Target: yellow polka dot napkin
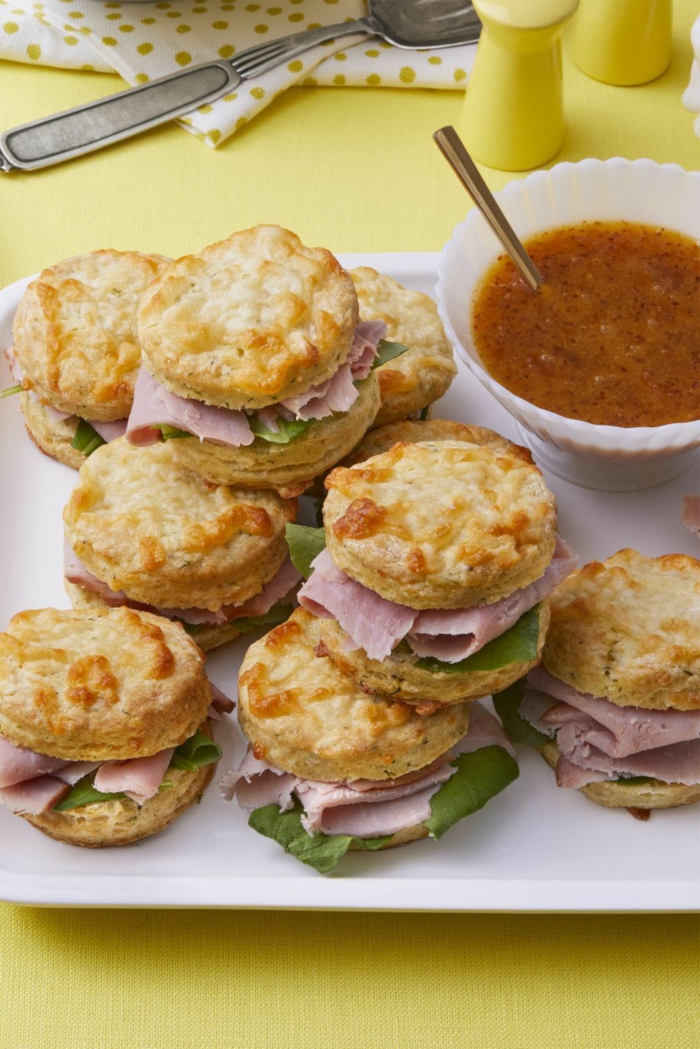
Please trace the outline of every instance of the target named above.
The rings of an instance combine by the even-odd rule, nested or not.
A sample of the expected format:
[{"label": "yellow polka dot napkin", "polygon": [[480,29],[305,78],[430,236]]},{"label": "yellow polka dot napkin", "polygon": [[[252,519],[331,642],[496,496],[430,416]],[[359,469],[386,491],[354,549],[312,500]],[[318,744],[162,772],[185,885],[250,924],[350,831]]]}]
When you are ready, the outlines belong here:
[{"label": "yellow polka dot napkin", "polygon": [[[155,2],[101,2],[97,0],[0,0],[0,58],[77,69],[117,72],[130,84],[143,83],[171,72],[217,58],[228,58],[256,44],[292,33],[361,17],[366,9],[363,0],[279,0],[275,3],[251,3],[244,0],[185,2],[162,0]],[[178,122],[210,146],[216,146],[268,105],[279,94],[291,85],[419,87],[424,88],[464,88],[477,45],[437,50],[405,51],[372,37],[348,36],[330,44],[322,45],[252,81],[245,81],[220,101],[199,107]]]}]

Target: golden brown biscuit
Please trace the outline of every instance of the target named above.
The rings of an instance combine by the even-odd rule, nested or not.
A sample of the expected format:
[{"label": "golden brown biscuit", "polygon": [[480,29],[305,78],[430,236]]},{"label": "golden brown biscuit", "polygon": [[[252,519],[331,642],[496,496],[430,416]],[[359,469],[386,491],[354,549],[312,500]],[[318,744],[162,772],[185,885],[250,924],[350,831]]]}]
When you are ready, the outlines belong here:
[{"label": "golden brown biscuit", "polygon": [[[668,783],[659,780],[649,779],[643,783],[626,783],[620,780],[607,782],[603,781],[594,782],[578,788],[588,799],[602,806],[612,808],[625,808],[646,810],[676,807],[700,801],[700,785],[688,785]],[[537,748],[550,766],[554,769],[560,756],[560,752],[557,743],[553,742]]]},{"label": "golden brown biscuit", "polygon": [[434,301],[425,294],[407,289],[394,280],[368,266],[349,271],[358,295],[361,320],[383,320],[388,328],[386,339],[407,345],[409,351],[377,368],[382,402],[375,424],[379,426],[406,418],[413,412],[422,410],[444,395],[456,374],[452,348],[446,336]]},{"label": "golden brown biscuit", "polygon": [[165,608],[200,608],[216,610],[227,604],[240,604],[260,592],[288,557],[284,526],[296,517],[296,502],[282,500],[276,493],[237,489],[207,482],[178,459],[175,439],[138,449],[121,437],[100,447],[85,461],[63,516],[68,542],[89,571],[115,591],[124,591],[131,600]]},{"label": "golden brown biscuit", "polygon": [[347,650],[348,636],[334,619],[320,619],[320,631],[323,644],[328,654],[341,669],[355,679],[363,691],[402,700],[429,709],[436,703],[440,705],[474,700],[494,692],[501,691],[522,677],[537,664],[544,644],[549,618],[548,601],[540,603],[538,647],[538,658],[525,662],[514,662],[496,670],[485,670],[462,673],[437,672],[416,666],[417,658],[412,652],[394,652],[384,661],[370,659],[362,648]]},{"label": "golden brown biscuit", "polygon": [[[183,628],[203,652],[207,652],[226,644],[236,639],[242,634],[235,620],[220,625],[210,624],[204,624],[193,626],[182,622]],[[99,594],[64,580],[64,587],[74,609],[82,609],[105,610],[111,607]]]},{"label": "golden brown biscuit", "polygon": [[376,373],[371,373],[369,377],[358,384],[359,397],[347,412],[312,422],[306,430],[287,444],[270,443],[257,436],[250,446],[235,448],[192,437],[172,441],[178,460],[212,483],[263,489],[276,489],[282,496],[299,495],[312,483],[313,479],[331,468],[361,440],[375,416],[379,406],[379,389]]},{"label": "golden brown biscuit", "polygon": [[425,718],[409,705],[367,695],[327,657],[314,654],[320,640],[320,621],[300,608],[288,620],[249,647],[243,662],[239,682],[239,719],[242,730],[251,743],[256,757],[303,778],[335,782],[363,779],[386,780],[423,768],[451,748],[467,732],[469,717],[468,704],[449,706]]},{"label": "golden brown biscuit", "polygon": [[415,608],[457,608],[495,602],[539,578],[553,557],[556,538],[556,503],[538,468],[526,459],[516,445],[511,453],[452,440],[395,444],[390,450],[349,468],[338,467],[325,479],[328,492],[323,509],[327,546],[335,564],[356,580],[387,599]]},{"label": "golden brown biscuit", "polygon": [[582,692],[607,699],[616,705],[658,709],[674,708],[690,710],[700,708],[700,560],[678,553],[652,558],[626,548],[601,563],[591,562],[567,578],[551,596],[551,622],[542,661],[551,674]]},{"label": "golden brown biscuit", "polygon": [[431,441],[450,440],[483,446],[518,458],[527,463],[533,462],[530,451],[513,443],[490,429],[443,419],[415,420],[403,420],[376,427],[368,432],[357,447],[339,465],[349,467],[376,455],[390,450],[395,444],[403,442],[412,443]]},{"label": "golden brown biscuit", "polygon": [[263,407],[303,392],[331,377],[348,356],[359,317],[357,299],[352,281],[329,250],[305,247],[296,235],[275,225],[258,225],[171,263],[144,294],[138,311],[138,327],[147,369],[159,383],[178,395],[233,409]]},{"label": "golden brown biscuit", "polygon": [[85,460],[83,454],[71,446],[78,424],[78,416],[71,416],[64,420],[53,417],[47,407],[25,393],[20,395],[20,407],[24,418],[26,431],[34,444],[45,454],[79,471]]},{"label": "golden brown biscuit", "polygon": [[61,410],[86,418],[106,421],[127,418],[131,408],[136,377],[141,361],[141,351],[136,332],[136,308],[139,297],[168,260],[160,256],[104,250],[67,259],[45,270],[27,288],[19,304],[13,325],[14,351],[22,371],[24,388],[35,392],[45,402]]},{"label": "golden brown biscuit", "polygon": [[192,772],[175,769],[168,770],[166,778],[171,785],[140,805],[128,798],[96,803],[65,811],[48,811],[39,815],[21,814],[27,821],[50,837],[67,844],[91,848],[109,847],[129,844],[159,832],[201,798],[214,773],[215,764],[210,764]]},{"label": "golden brown biscuit", "polygon": [[194,733],[204,717],[212,695],[204,669],[204,656],[179,624],[148,613],[118,608],[104,611],[27,610],[14,616],[0,639],[0,735],[15,746],[68,760],[122,760],[147,756],[181,744]]}]

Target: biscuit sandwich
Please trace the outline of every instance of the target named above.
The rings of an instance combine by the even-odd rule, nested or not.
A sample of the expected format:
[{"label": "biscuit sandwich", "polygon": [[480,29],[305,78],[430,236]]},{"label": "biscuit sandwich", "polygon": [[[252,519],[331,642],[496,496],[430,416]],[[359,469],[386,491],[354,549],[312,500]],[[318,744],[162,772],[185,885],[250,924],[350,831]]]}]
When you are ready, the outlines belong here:
[{"label": "biscuit sandwich", "polygon": [[381,400],[375,367],[406,347],[384,342],[381,355],[377,349],[387,329],[383,321],[360,321],[357,295],[351,278],[327,249],[305,247],[295,234],[276,226],[261,226],[233,234],[226,240],[169,264],[142,297],[138,313],[138,331],[143,350],[143,362],[127,432],[130,441],[143,445],[162,438],[176,438],[179,458],[211,482],[298,494],[357,444],[377,416]]},{"label": "biscuit sandwich", "polygon": [[462,818],[478,810],[518,776],[518,768],[507,739],[496,719],[478,704],[448,706],[426,717],[412,706],[367,694],[320,649],[320,620],[299,608],[289,620],[249,647],[239,677],[239,723],[251,747],[239,768],[224,775],[219,785],[226,800],[235,799],[250,814],[249,823],[258,832],[273,839],[302,862],[325,874],[350,850],[382,850],[431,836],[438,839]]},{"label": "biscuit sandwich", "polygon": [[173,440],[138,449],[121,437],[97,450],[82,466],[77,484],[64,510],[66,587],[75,608],[100,608],[123,605],[179,620],[203,650],[214,648],[258,626],[282,622],[292,610],[289,597],[301,578],[288,556],[284,527],[296,518],[296,500],[283,500],[276,492],[241,489],[210,483],[177,459]]},{"label": "biscuit sandwich", "polygon": [[427,295],[404,287],[393,279],[369,267],[362,267],[348,271],[357,291],[361,321],[380,320],[386,324],[385,339],[407,346],[406,352],[376,368],[382,404],[372,427],[377,427],[408,418],[426,418],[432,404],[446,393],[457,372],[452,349],[438,315],[436,303]]},{"label": "biscuit sandwich", "polygon": [[15,615],[0,638],[0,802],[54,839],[70,844],[93,847],[127,844],[160,831],[201,797],[222,752],[212,738],[208,716],[233,707],[206,678],[203,654],[179,625],[146,613],[123,608],[98,611],[29,610]]},{"label": "biscuit sandwich", "polygon": [[[349,467],[336,467],[325,480],[328,493],[322,508],[325,532],[288,528],[293,560],[311,576],[299,592],[300,605],[322,618],[321,637],[327,653],[367,691],[426,706],[472,700],[514,682],[539,661],[549,618],[547,596],[576,563],[565,544],[556,536],[556,503],[528,452],[489,430],[440,420],[391,424],[367,435],[365,449],[383,448],[400,434],[406,439]],[[317,556],[304,562],[295,548],[307,544]]]},{"label": "biscuit sandwich", "polygon": [[169,260],[160,256],[110,250],[103,250],[67,259],[44,270],[27,288],[19,304],[13,324],[13,345],[5,350],[15,384],[3,393],[18,392],[27,433],[37,446],[48,455],[78,470],[91,451],[125,432],[141,361],[141,351],[136,332],[136,307],[141,294]]},{"label": "biscuit sandwich", "polygon": [[628,808],[637,818],[648,818],[650,809],[675,807],[700,800],[700,561],[677,553],[653,558],[625,548],[603,562],[590,562],[562,583],[551,597],[551,622],[541,666],[493,700],[512,740],[536,746],[555,771],[558,786],[581,791],[588,799],[608,808]]}]

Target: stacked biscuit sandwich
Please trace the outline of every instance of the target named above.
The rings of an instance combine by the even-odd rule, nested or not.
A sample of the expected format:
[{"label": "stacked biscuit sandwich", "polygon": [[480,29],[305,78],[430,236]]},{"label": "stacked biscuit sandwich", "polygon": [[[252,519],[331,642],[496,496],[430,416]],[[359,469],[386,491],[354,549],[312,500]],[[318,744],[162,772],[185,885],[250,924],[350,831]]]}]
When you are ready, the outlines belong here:
[{"label": "stacked biscuit sandwich", "polygon": [[551,598],[551,624],[544,649],[543,664],[493,700],[512,740],[536,746],[555,771],[558,786],[581,791],[588,799],[608,808],[628,808],[636,817],[646,819],[652,809],[673,807],[700,801],[700,561],[677,553],[652,559],[628,548],[601,562],[591,562],[562,583]]},{"label": "stacked biscuit sandwich", "polygon": [[0,802],[53,838],[69,844],[96,847],[127,844],[158,832],[198,800],[212,776],[221,750],[211,737],[209,716],[233,707],[207,680],[202,653],[179,625],[143,612],[120,608],[97,611],[34,610],[16,614],[0,638]]},{"label": "stacked biscuit sandwich", "polygon": [[[223,791],[252,813],[250,823],[306,862],[327,870],[348,847],[387,848],[431,834],[437,838],[462,817],[481,807],[518,774],[499,723],[475,700],[514,680],[538,662],[548,619],[547,596],[573,566],[573,558],[557,539],[555,501],[528,453],[488,430],[437,421],[391,424],[372,433],[354,456],[355,465],[335,468],[325,480],[324,530],[288,528],[293,557],[308,579],[298,595],[302,609],[247,651],[238,688],[240,724],[252,747],[240,768],[224,777]],[[309,547],[326,545],[310,562]],[[387,448],[364,459],[366,451]]]}]

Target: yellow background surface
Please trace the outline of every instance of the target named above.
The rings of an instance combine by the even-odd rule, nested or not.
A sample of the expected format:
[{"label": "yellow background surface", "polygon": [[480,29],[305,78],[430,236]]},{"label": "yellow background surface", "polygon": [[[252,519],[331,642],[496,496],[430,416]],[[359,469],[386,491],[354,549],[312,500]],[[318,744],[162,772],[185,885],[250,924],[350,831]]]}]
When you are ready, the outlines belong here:
[{"label": "yellow background surface", "polygon": [[[694,1049],[700,1042],[698,971],[700,926],[694,916],[508,916],[226,912],[51,911],[0,907],[0,1049],[191,1049],[448,1049]],[[65,256],[106,246],[181,255],[259,221],[287,224],[307,242],[340,251],[438,250],[467,209],[467,199],[429,138],[437,126],[457,121],[462,95],[452,92],[293,88],[216,152],[171,125],[120,147],[42,173],[0,175],[0,282],[1,286]],[[699,168],[700,146],[680,100],[690,68],[689,29],[698,7],[694,0],[676,0],[674,60],[665,77],[646,87],[623,89],[596,84],[566,61],[567,142],[557,161],[610,156],[647,157]],[[0,129],[118,90],[117,78],[0,64]],[[502,187],[512,176],[484,170],[491,187]]]}]

